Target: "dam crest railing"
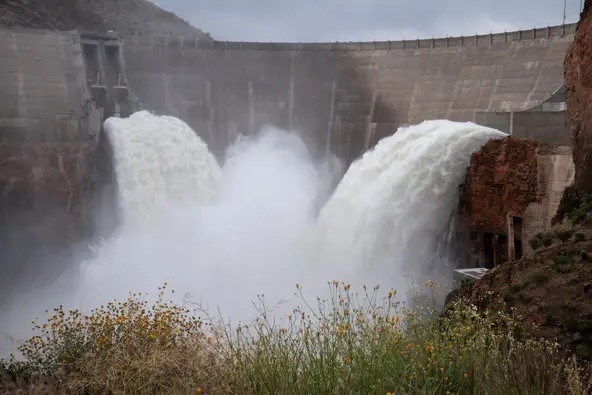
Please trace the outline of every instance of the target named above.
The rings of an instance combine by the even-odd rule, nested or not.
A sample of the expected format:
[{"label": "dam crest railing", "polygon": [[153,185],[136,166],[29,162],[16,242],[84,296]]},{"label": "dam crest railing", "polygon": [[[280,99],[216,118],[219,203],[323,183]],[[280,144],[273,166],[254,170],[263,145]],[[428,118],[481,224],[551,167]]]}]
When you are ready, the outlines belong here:
[{"label": "dam crest railing", "polygon": [[126,45],[160,47],[183,50],[203,50],[207,49],[224,50],[257,51],[263,50],[292,51],[320,50],[329,51],[375,51],[410,50],[463,47],[487,47],[502,44],[526,41],[534,41],[541,39],[557,38],[574,35],[577,23],[568,24],[499,33],[479,34],[467,36],[406,40],[388,41],[354,42],[315,42],[311,43],[279,42],[249,42],[205,40],[201,40],[197,37],[191,38],[182,36],[178,37],[166,35],[141,35],[137,33],[131,36],[124,36],[120,37]]}]

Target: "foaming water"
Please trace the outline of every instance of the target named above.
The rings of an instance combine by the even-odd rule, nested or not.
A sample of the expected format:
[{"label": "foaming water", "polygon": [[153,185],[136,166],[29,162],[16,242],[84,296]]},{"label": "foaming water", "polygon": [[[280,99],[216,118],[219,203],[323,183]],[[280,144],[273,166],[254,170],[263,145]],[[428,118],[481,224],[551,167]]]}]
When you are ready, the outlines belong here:
[{"label": "foaming water", "polygon": [[178,202],[201,203],[210,201],[215,195],[220,169],[218,164],[206,145],[187,124],[177,118],[168,116],[155,116],[146,111],[140,111],[125,119],[117,118],[110,118],[105,122],[104,127],[113,151],[113,160],[117,183],[120,210],[124,223],[145,220],[155,213],[161,213],[170,202]]},{"label": "foaming water", "polygon": [[[321,212],[318,223],[318,256],[325,265],[343,265],[356,268],[364,268],[364,277],[380,279],[400,289],[406,287],[401,274],[408,274],[418,277],[447,281],[451,279],[452,269],[447,262],[437,259],[437,245],[456,206],[471,154],[491,139],[504,137],[505,133],[471,123],[460,123],[442,120],[424,122],[418,125],[399,129],[395,134],[380,141],[374,149],[365,153],[363,157],[352,164],[334,193]],[[386,273],[387,277],[376,277],[374,273]]]},{"label": "foaming water", "polygon": [[489,139],[504,137],[503,133],[470,123],[431,121],[400,130],[393,136],[383,139],[374,149],[352,164],[328,201],[329,194],[342,172],[334,160],[314,161],[298,136],[273,128],[264,128],[257,136],[239,139],[228,151],[224,166],[220,168],[201,140],[187,125],[173,117],[161,117],[140,111],[127,119],[110,119],[105,124],[114,152],[114,161],[123,224],[113,236],[96,249],[96,256],[75,266],[50,288],[21,295],[17,303],[0,313],[0,322],[12,325],[0,332],[20,333],[34,315],[60,303],[68,307],[90,308],[111,299],[125,297],[129,291],[153,291],[165,281],[181,295],[190,292],[194,301],[202,301],[211,311],[217,307],[232,320],[249,320],[255,312],[250,303],[261,293],[271,304],[292,296],[296,282],[302,284],[310,295],[323,295],[328,280],[337,279],[351,282],[355,286],[363,283],[406,291],[405,274],[421,277],[434,275],[435,244],[454,208],[471,154]]}]

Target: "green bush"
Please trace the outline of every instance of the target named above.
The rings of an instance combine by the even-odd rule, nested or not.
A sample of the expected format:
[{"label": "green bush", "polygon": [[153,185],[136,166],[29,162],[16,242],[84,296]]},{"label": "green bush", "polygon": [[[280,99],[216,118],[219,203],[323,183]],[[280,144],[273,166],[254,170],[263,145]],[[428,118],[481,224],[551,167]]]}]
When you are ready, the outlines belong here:
[{"label": "green bush", "polygon": [[592,192],[579,197],[572,196],[566,204],[566,214],[569,219],[574,223],[579,223],[585,220],[592,211]]},{"label": "green bush", "polygon": [[573,234],[573,230],[567,230],[565,231],[561,231],[557,233],[557,238],[563,242],[567,242],[572,236]]},{"label": "green bush", "polygon": [[534,251],[535,250],[539,248],[544,245],[548,247],[552,244],[554,236],[553,233],[549,232],[547,233],[538,233],[534,238],[530,240],[530,244]]},{"label": "green bush", "polygon": [[552,243],[554,238],[554,234],[550,232],[542,234],[542,241],[544,246],[550,246]]},{"label": "green bush", "polygon": [[329,394],[337,393],[490,394],[586,393],[576,363],[564,358],[555,343],[531,338],[512,316],[501,312],[482,312],[463,301],[454,302],[439,317],[430,319],[434,309],[413,307],[395,301],[393,290],[383,293],[376,287],[358,294],[352,292],[349,285],[334,281],[330,285],[330,297],[311,303],[298,291],[304,307],[297,307],[284,319],[275,319],[262,299],[259,304],[259,316],[252,324],[232,326],[210,318],[204,324],[185,308],[161,300],[151,306],[135,295],[120,303],[116,302],[87,314],[57,309],[47,322],[38,326],[40,334],[23,343],[22,351],[28,359],[23,365],[35,374],[50,375],[63,367],[68,373],[60,379],[55,392],[91,393],[206,393]]},{"label": "green bush", "polygon": [[543,244],[542,238],[540,233],[530,240],[530,244],[533,250],[536,250],[540,248]]},{"label": "green bush", "polygon": [[571,271],[572,269],[572,259],[571,254],[560,253],[553,258],[553,265],[556,271],[560,273],[566,273]]},{"label": "green bush", "polygon": [[549,279],[550,275],[547,271],[541,270],[532,275],[531,278],[531,282],[538,285],[546,283]]}]

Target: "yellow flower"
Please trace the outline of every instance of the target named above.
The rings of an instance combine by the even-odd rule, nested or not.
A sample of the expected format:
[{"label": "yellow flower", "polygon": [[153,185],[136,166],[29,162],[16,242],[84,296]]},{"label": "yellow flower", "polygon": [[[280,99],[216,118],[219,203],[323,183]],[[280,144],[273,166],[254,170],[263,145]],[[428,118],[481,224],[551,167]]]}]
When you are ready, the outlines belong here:
[{"label": "yellow flower", "polygon": [[198,394],[202,394],[203,393],[203,389],[199,387],[196,389],[196,391]]}]

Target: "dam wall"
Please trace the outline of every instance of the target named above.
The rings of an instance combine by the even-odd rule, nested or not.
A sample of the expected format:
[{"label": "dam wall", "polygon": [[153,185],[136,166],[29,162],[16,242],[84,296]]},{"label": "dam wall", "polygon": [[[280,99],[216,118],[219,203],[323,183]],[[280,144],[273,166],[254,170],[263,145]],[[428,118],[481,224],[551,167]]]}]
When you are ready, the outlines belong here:
[{"label": "dam wall", "polygon": [[255,132],[265,123],[300,132],[314,151],[320,153],[332,151],[349,162],[383,137],[393,133],[397,127],[437,118],[478,122],[523,136],[537,137],[547,142],[561,144],[569,142],[569,133],[561,104],[550,109],[542,105],[557,95],[563,86],[563,60],[574,35],[575,24],[530,30],[478,36],[402,41],[359,43],[270,43],[206,42],[193,39],[151,36],[140,39],[136,36],[123,38],[127,81],[140,106],[164,114],[171,114],[187,121],[218,154],[239,134],[247,135]]},{"label": "dam wall", "polygon": [[483,123],[517,135],[531,136],[553,143],[564,143],[570,138],[565,119],[563,59],[574,36],[575,24],[540,29],[479,36],[403,41],[358,43],[246,43],[138,35],[122,38],[115,33],[69,32],[23,29],[0,29],[0,225],[0,289],[9,290],[32,274],[54,269],[78,253],[76,244],[87,236],[107,233],[116,225],[109,148],[101,137],[102,122],[111,115],[125,116],[138,109],[177,116],[193,127],[219,157],[237,136],[255,134],[264,123],[299,132],[316,156],[332,152],[348,163],[398,127],[436,118]]},{"label": "dam wall", "polygon": [[28,29],[0,29],[0,94],[2,98],[0,102],[0,139],[12,141],[67,141],[86,140],[91,135],[98,135],[100,128],[100,119],[93,122],[94,117],[89,114],[90,97],[85,78],[85,65],[80,44],[80,37],[77,31],[65,32]]},{"label": "dam wall", "polygon": [[236,136],[255,133],[264,123],[300,132],[313,152],[320,154],[330,151],[349,161],[400,126],[437,118],[483,123],[520,136],[532,136],[548,142],[562,144],[569,142],[563,94],[563,58],[574,36],[575,24],[497,34],[417,40],[351,43],[254,43],[203,41],[198,38],[137,35],[120,38],[117,34],[98,35],[84,32],[63,32],[27,29],[0,29],[0,89],[3,99],[0,105],[0,139],[11,141],[64,142],[98,140],[102,121],[109,115],[124,115],[136,109],[145,108],[161,114],[175,115],[189,123],[219,156]]}]

